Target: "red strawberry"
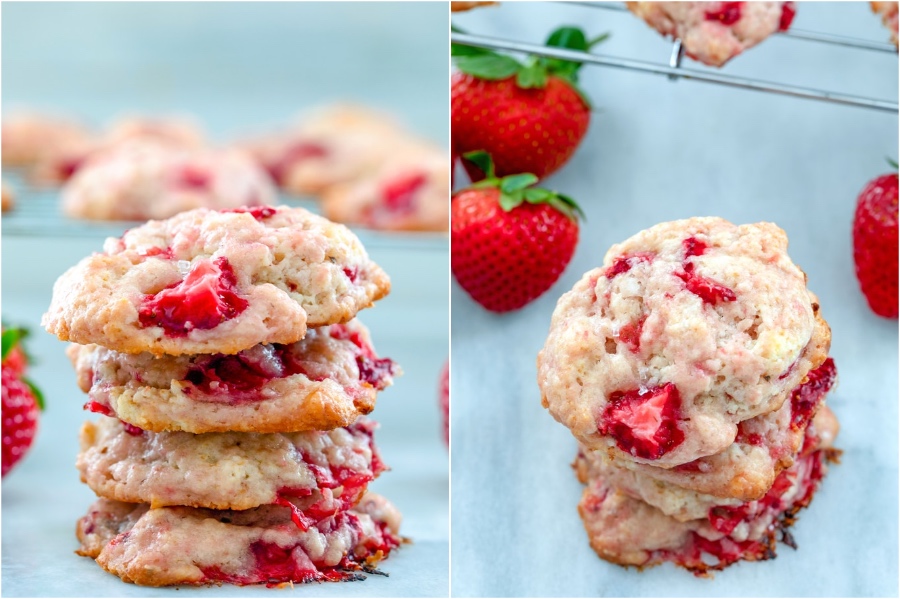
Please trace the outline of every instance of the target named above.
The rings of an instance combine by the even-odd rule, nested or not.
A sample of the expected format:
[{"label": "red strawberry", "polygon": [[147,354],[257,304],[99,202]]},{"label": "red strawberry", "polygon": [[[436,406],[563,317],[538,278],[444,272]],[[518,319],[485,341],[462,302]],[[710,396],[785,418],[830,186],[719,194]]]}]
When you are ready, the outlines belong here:
[{"label": "red strawberry", "polygon": [[684,441],[684,434],[678,426],[678,422],[681,400],[677,387],[670,382],[662,386],[646,389],[636,389],[626,392],[617,392],[610,394],[609,401],[600,419],[598,429],[600,433],[614,437],[619,448],[635,456],[650,460],[658,459],[679,445]]},{"label": "red strawberry", "polygon": [[6,475],[13,466],[20,461],[32,444],[36,433],[39,411],[43,405],[42,397],[38,390],[26,379],[18,369],[21,364],[13,351],[22,335],[22,329],[3,330],[2,341],[2,476]]},{"label": "red strawberry", "polygon": [[30,361],[29,357],[20,341],[25,338],[29,334],[28,330],[23,328],[9,329],[2,327],[2,334],[7,336],[8,341],[4,342],[9,344],[11,348],[3,359],[3,366],[10,368],[19,376],[23,374]]},{"label": "red strawberry", "polygon": [[449,444],[449,410],[450,400],[449,377],[449,362],[447,362],[442,370],[440,378],[439,397],[443,427],[443,436],[445,443]]},{"label": "red strawberry", "polygon": [[456,279],[472,298],[491,311],[504,312],[520,308],[538,297],[555,283],[571,259],[578,241],[577,206],[571,199],[552,191],[531,187],[538,179],[532,174],[511,175],[500,179],[495,176],[489,155],[482,152],[474,152],[464,156],[480,166],[487,175],[486,179],[456,194],[451,203],[451,268]]},{"label": "red strawberry", "polygon": [[[587,131],[590,120],[590,103],[577,87],[577,73],[580,63],[556,59],[532,57],[523,65],[512,58],[478,48],[454,44],[452,50],[459,71],[452,76],[451,101],[452,145],[459,154],[480,150],[487,151],[493,158],[497,175],[503,176],[519,173],[533,173],[541,180],[564,165],[574,153]],[[553,32],[546,45],[585,51],[608,36],[588,41],[581,29],[566,27]],[[484,175],[464,160],[464,165],[473,180],[481,179]]]},{"label": "red strawberry", "polygon": [[881,176],[868,183],[859,196],[853,224],[853,243],[856,272],[862,291],[875,314],[888,318],[898,318],[898,173],[893,173]]}]

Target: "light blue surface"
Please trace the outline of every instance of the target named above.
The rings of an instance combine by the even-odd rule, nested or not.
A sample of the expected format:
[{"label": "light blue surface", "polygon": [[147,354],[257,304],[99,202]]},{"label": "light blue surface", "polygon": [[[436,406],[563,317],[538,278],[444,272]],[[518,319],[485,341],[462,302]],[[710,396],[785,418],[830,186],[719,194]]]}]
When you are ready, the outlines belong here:
[{"label": "light blue surface", "polygon": [[[218,140],[286,121],[302,108],[340,99],[352,99],[398,113],[415,131],[444,145],[448,136],[447,7],[442,4],[186,3],[2,4],[3,109],[34,107],[81,115],[98,126],[114,115],[130,112],[195,114]],[[448,454],[442,440],[437,401],[438,376],[448,355],[448,247],[442,235],[389,235],[361,231],[370,255],[392,276],[392,295],[361,315],[380,354],[395,358],[406,372],[380,397],[374,416],[382,425],[376,437],[385,460],[392,468],[371,487],[393,501],[405,515],[402,532],[415,540],[382,564],[391,577],[370,576],[364,583],[301,585],[292,590],[226,586],[201,589],[147,589],[125,584],[102,571],[91,560],[75,556],[74,524],[94,498],[74,469],[78,428],[87,417],[80,407],[84,401],[61,342],[39,330],[39,319],[49,302],[53,280],[80,258],[100,249],[102,238],[3,237],[2,244],[2,313],[11,322],[28,324],[34,331],[33,350],[40,361],[31,375],[44,390],[49,403],[32,453],[3,481],[2,542],[2,592],[4,596],[408,596],[446,596],[448,587]]]},{"label": "light blue surface", "polygon": [[[588,216],[574,260],[548,294],[518,312],[497,317],[482,310],[454,282],[452,289],[453,498],[452,589],[456,596],[896,596],[898,591],[898,323],[872,316],[859,292],[853,270],[850,231],[856,196],[869,179],[888,171],[884,156],[898,156],[897,115],[714,86],[598,67],[584,67],[581,81],[596,105],[590,132],[570,164],[546,183],[578,200]],[[577,450],[573,436],[541,407],[534,359],[544,343],[556,300],[590,269],[600,264],[608,247],[655,223],[697,215],[718,215],[739,223],[773,220],[789,233],[791,258],[805,270],[833,331],[832,352],[840,373],[840,384],[829,400],[843,427],[836,444],[845,451],[841,465],[834,467],[810,508],[802,512],[793,533],[800,549],[781,547],[775,561],[740,564],[704,581],[667,565],[640,573],[603,563],[590,549],[576,507],[582,491],[569,466]],[[723,72],[897,100],[897,56],[864,52],[775,37],[728,63]],[[453,22],[469,32],[540,43],[559,24],[580,24],[592,35],[611,30],[613,38],[596,52],[666,63],[672,45],[628,13],[542,3],[506,3],[453,17]],[[803,3],[799,3],[795,27],[883,41],[890,36],[865,3]]]}]

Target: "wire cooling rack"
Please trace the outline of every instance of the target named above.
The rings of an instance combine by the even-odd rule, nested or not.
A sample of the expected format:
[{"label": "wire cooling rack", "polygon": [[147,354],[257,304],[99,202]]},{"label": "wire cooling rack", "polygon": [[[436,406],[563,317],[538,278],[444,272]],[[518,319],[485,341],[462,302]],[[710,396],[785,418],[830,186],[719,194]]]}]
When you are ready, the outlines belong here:
[{"label": "wire cooling rack", "polygon": [[[15,207],[0,218],[3,237],[93,238],[101,241],[107,237],[119,237],[128,229],[143,224],[144,221],[95,221],[75,219],[67,216],[62,212],[59,187],[33,185],[23,170],[3,167],[3,178],[15,192]],[[447,234],[428,232],[387,232],[354,228],[354,232],[358,235],[365,245],[380,248],[391,248],[444,251],[447,246]],[[279,204],[302,207],[317,213],[321,212],[313,199],[301,199],[280,195]]]},{"label": "wire cooling rack", "polygon": [[[451,41],[464,45],[531,54],[609,67],[668,76],[672,80],[684,79],[718,84],[733,87],[871,109],[885,112],[898,113],[898,101],[886,100],[725,74],[717,72],[708,72],[682,67],[684,52],[681,40],[674,40],[668,64],[577,51],[466,33],[451,32]],[[897,54],[896,48],[891,44],[810,31],[792,29],[777,35],[801,41],[815,42],[875,52]],[[618,11],[628,11],[623,4],[608,2],[564,2],[586,8]]]}]

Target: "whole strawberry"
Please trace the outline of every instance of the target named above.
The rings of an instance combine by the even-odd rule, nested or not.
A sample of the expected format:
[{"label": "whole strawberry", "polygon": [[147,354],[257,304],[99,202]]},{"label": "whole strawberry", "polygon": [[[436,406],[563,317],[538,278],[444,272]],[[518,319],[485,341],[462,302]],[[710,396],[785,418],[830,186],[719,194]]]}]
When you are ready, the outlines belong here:
[{"label": "whole strawberry", "polygon": [[538,178],[532,174],[520,174],[497,178],[490,158],[485,152],[472,152],[464,156],[488,175],[485,179],[454,195],[451,206],[451,268],[456,279],[475,301],[493,312],[505,312],[518,309],[540,296],[556,282],[574,254],[579,230],[576,215],[580,210],[573,200],[556,192],[532,187]]},{"label": "whole strawberry", "polygon": [[14,350],[18,348],[18,343],[23,334],[21,329],[3,330],[2,339],[2,476],[6,475],[23,457],[32,444],[36,433],[39,411],[43,406],[41,394],[19,371],[20,363],[16,361]]},{"label": "whole strawberry", "polygon": [[[454,44],[452,50],[459,71],[453,75],[451,83],[451,133],[454,150],[460,154],[478,150],[486,151],[492,156],[497,175],[502,176],[518,173],[531,173],[542,179],[557,170],[569,160],[586,134],[590,121],[590,103],[576,85],[580,63],[550,58],[531,57],[524,65],[512,58],[479,48]],[[553,32],[546,45],[585,51],[608,36],[602,36],[590,42],[579,28],[565,27]],[[485,176],[469,163],[463,162],[473,181]]]},{"label": "whole strawberry", "polygon": [[898,318],[898,173],[893,173],[881,176],[869,182],[858,197],[853,224],[853,244],[856,273],[862,290],[872,310],[881,317]]}]

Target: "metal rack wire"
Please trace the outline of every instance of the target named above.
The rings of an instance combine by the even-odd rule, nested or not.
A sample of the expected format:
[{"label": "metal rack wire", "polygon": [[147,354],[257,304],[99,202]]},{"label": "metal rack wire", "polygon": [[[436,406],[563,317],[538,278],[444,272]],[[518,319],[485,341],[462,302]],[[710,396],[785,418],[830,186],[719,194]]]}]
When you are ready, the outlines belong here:
[{"label": "metal rack wire", "polygon": [[[15,190],[16,204],[14,209],[1,215],[2,237],[82,238],[97,239],[98,245],[107,237],[120,237],[127,229],[140,225],[144,221],[98,221],[74,219],[63,213],[60,200],[60,189],[56,187],[40,187],[32,184],[24,170],[4,167],[3,178]],[[380,249],[391,248],[444,251],[447,246],[447,238],[445,234],[426,232],[386,232],[357,228],[353,229],[365,245]],[[279,204],[302,207],[315,212],[321,212],[314,200],[283,196],[279,196]]]},{"label": "metal rack wire", "polygon": [[[684,53],[681,40],[674,40],[668,64],[583,52],[473,34],[452,32],[451,39],[454,43],[491,49],[531,54],[647,73],[665,75],[671,80],[685,79],[802,98],[895,113],[899,111],[898,102],[798,86],[720,73],[686,68],[681,65]],[[789,38],[854,48],[861,50],[896,54],[896,48],[890,44],[845,37],[831,34],[793,29],[776,34]],[[598,2],[564,2],[588,8],[621,11],[628,11],[620,3]]]}]

